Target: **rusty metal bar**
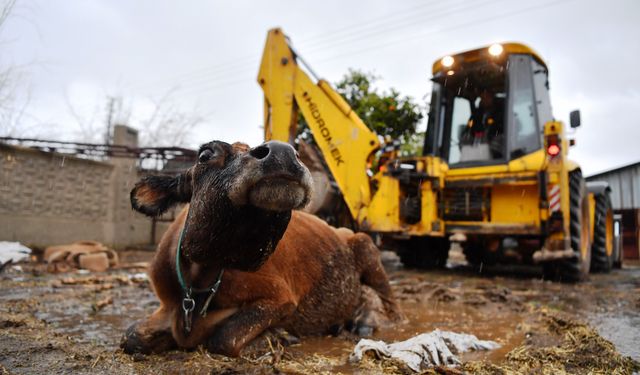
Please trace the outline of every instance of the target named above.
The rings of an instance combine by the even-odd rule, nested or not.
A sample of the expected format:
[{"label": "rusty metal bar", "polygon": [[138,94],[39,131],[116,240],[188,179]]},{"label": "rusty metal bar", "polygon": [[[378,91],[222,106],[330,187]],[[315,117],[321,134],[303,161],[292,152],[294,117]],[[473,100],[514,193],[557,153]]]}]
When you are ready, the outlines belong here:
[{"label": "rusty metal bar", "polygon": [[[142,160],[154,160],[162,162],[163,170],[167,162],[182,163],[186,164],[195,161],[197,154],[196,150],[177,147],[131,147],[120,145],[114,145],[59,141],[28,138],[0,137],[0,143],[3,143],[36,149],[47,152],[53,152],[96,160],[103,160],[107,158],[126,158],[139,159],[139,165],[141,169],[147,169],[142,166]],[[176,171],[184,168],[178,167]]]}]

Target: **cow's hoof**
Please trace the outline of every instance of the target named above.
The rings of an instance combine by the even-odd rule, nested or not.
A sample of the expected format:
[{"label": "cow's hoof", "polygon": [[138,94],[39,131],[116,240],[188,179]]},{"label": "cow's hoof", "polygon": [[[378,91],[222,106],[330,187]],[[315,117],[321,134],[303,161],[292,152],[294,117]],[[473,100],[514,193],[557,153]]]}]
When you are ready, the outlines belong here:
[{"label": "cow's hoof", "polygon": [[[328,334],[335,337],[339,336],[341,334],[345,327],[343,324],[333,324],[335,325],[330,326],[328,330]],[[348,326],[347,329],[349,328]]]},{"label": "cow's hoof", "polygon": [[127,330],[121,340],[120,346],[126,354],[133,354],[137,353],[146,354],[150,353],[149,347],[145,346],[143,341],[137,331],[137,323],[133,323]]},{"label": "cow's hoof", "polygon": [[171,331],[167,330],[152,331],[143,333],[140,332],[138,323],[135,323],[129,327],[121,340],[120,346],[126,354],[132,354],[138,353],[145,354],[158,353],[175,348],[177,345],[172,335]]},{"label": "cow's hoof", "polygon": [[285,330],[280,328],[276,328],[278,329],[274,329],[273,333],[275,337],[281,345],[286,347],[287,346],[295,345],[300,343],[300,339],[297,337],[291,334]]},{"label": "cow's hoof", "polygon": [[224,339],[225,338],[215,334],[207,340],[206,345],[207,350],[212,353],[224,355],[230,357],[238,357],[240,353],[239,349],[234,347],[229,341]]}]

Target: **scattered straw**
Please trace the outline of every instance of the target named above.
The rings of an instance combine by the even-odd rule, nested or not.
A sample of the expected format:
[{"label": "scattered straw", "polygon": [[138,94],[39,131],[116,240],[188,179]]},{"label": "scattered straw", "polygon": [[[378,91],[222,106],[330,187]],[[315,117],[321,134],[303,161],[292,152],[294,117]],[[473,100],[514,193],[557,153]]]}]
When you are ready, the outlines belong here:
[{"label": "scattered straw", "polygon": [[526,343],[508,353],[503,364],[492,364],[485,362],[472,362],[462,365],[465,371],[476,374],[619,374],[631,374],[635,371],[640,371],[640,363],[628,357],[620,355],[613,344],[602,337],[592,328],[585,324],[574,320],[558,312],[550,313],[541,310],[541,318],[539,331],[533,334],[556,336],[560,337],[560,344],[540,347],[533,346]]}]

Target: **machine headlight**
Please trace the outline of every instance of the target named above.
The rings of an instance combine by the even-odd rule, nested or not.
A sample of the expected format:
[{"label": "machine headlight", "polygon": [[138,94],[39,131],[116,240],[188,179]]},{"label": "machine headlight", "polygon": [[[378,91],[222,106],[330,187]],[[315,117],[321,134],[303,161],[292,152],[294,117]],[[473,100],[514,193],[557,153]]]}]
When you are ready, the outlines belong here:
[{"label": "machine headlight", "polygon": [[503,50],[503,46],[499,44],[494,44],[490,46],[488,50],[489,54],[495,57],[496,57],[502,54]]},{"label": "machine headlight", "polygon": [[441,59],[441,63],[443,67],[451,67],[454,63],[454,58],[451,56],[446,56]]}]

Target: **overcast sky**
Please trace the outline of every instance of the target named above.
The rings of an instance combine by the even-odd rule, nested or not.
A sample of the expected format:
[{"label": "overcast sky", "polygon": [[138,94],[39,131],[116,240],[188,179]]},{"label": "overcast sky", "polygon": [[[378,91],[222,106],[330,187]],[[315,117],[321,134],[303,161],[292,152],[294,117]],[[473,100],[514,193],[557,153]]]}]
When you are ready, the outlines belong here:
[{"label": "overcast sky", "polygon": [[129,122],[134,126],[151,111],[152,103],[170,92],[171,102],[187,111],[195,111],[207,117],[207,122],[194,130],[188,143],[191,147],[215,139],[230,141],[242,140],[254,145],[261,141],[262,94],[255,80],[267,29],[280,25],[298,50],[320,76],[334,83],[350,68],[365,69],[383,78],[378,83],[381,89],[395,88],[423,103],[430,89],[429,76],[433,61],[445,55],[501,41],[520,41],[534,48],[548,62],[554,116],[567,122],[570,110],[581,109],[583,126],[576,132],[577,145],[569,152],[588,174],[640,160],[640,71],[640,0],[581,1],[573,0],[384,1],[380,0],[360,1],[331,0],[315,1],[151,1],[111,0],[19,1],[0,35],[0,65],[23,65],[20,89],[31,97],[20,127],[20,135],[72,140],[79,138],[79,126],[70,111],[68,103],[85,122],[93,121],[97,130],[105,121],[106,96],[124,97],[124,105],[133,112]]}]

